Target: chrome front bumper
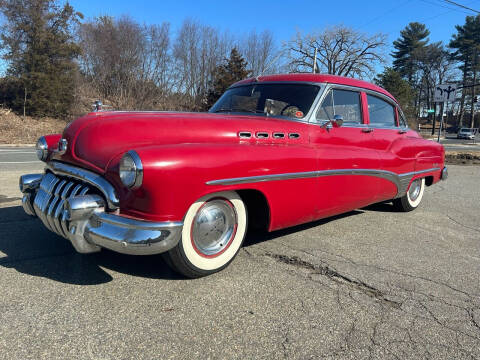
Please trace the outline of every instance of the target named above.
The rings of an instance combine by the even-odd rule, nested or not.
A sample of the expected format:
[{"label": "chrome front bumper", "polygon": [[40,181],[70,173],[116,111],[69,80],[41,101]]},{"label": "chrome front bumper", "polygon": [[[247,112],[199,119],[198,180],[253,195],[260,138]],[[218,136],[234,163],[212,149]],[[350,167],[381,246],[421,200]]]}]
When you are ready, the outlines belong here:
[{"label": "chrome front bumper", "polygon": [[176,246],[180,239],[183,226],[183,222],[153,222],[137,220],[120,215],[116,209],[117,204],[105,198],[105,195],[113,196],[110,188],[101,188],[107,183],[105,179],[91,180],[100,175],[75,167],[58,162],[48,164],[46,173],[24,175],[20,177],[20,189],[24,195],[22,201],[23,208],[27,214],[38,217],[48,229],[69,240],[77,251],[81,253],[97,252],[102,248],[107,248],[120,253],[136,255],[144,255],[157,254],[167,251]]}]

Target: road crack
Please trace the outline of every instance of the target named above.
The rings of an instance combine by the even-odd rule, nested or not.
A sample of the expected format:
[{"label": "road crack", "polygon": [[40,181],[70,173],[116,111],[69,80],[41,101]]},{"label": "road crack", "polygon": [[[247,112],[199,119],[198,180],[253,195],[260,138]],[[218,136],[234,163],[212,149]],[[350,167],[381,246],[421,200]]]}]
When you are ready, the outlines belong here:
[{"label": "road crack", "polygon": [[362,281],[354,279],[346,275],[342,274],[326,265],[316,265],[301,259],[297,256],[289,256],[281,254],[275,254],[267,251],[264,255],[286,264],[305,269],[310,270],[310,275],[321,275],[325,276],[339,283],[348,285],[365,294],[385,304],[400,310],[402,304],[401,303],[387,298],[385,294],[380,290]]}]

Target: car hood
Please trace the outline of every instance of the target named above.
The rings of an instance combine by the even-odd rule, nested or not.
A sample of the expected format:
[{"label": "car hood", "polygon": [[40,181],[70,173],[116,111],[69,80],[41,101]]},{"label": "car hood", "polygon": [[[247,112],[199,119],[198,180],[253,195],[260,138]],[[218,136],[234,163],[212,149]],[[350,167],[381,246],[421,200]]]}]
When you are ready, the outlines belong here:
[{"label": "car hood", "polygon": [[65,154],[54,156],[58,160],[73,163],[88,167],[98,172],[105,172],[113,158],[117,158],[126,151],[146,146],[193,143],[237,143],[242,140],[238,137],[239,132],[246,131],[251,132],[254,136],[256,132],[268,132],[270,140],[262,140],[262,142],[274,141],[272,137],[272,132],[284,132],[287,138],[289,131],[299,133],[303,139],[307,138],[306,133],[307,129],[305,123],[254,115],[250,116],[223,114],[198,113],[152,112],[98,112],[91,113],[72,122],[66,127],[62,136],[68,143],[68,149]]}]

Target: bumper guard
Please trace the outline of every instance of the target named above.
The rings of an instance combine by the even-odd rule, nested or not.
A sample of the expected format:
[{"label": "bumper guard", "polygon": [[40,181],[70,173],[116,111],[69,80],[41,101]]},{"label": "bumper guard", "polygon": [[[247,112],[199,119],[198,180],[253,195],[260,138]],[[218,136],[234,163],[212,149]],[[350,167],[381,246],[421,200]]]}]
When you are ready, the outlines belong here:
[{"label": "bumper guard", "polygon": [[[75,190],[80,186],[69,182],[70,178],[58,178],[54,172],[48,172],[44,174],[32,174],[20,176],[20,189],[24,195],[22,201],[23,208],[28,215],[38,216],[47,228],[69,240],[77,251],[81,253],[89,253],[96,252],[103,248],[107,248],[120,253],[135,255],[147,255],[163,253],[176,246],[180,239],[183,226],[183,222],[153,222],[133,219],[118,214],[118,210],[113,214],[105,211],[109,204],[102,195],[94,194],[86,194],[87,191]],[[86,182],[78,177],[70,177],[74,181]],[[62,169],[61,177],[67,173]],[[99,194],[105,194],[100,189]]]}]

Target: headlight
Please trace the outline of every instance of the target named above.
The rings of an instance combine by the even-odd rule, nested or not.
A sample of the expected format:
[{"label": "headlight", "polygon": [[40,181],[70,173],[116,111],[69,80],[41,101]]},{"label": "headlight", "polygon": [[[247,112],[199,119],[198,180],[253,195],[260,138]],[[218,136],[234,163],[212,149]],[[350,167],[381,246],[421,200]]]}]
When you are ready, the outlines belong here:
[{"label": "headlight", "polygon": [[143,168],[142,163],[138,154],[135,151],[131,150],[124,154],[120,162],[119,171],[120,178],[123,184],[128,187],[132,189],[138,188],[142,185],[143,179]]},{"label": "headlight", "polygon": [[39,160],[44,161],[47,159],[48,153],[48,145],[45,138],[43,136],[39,138],[36,144],[36,153]]}]

